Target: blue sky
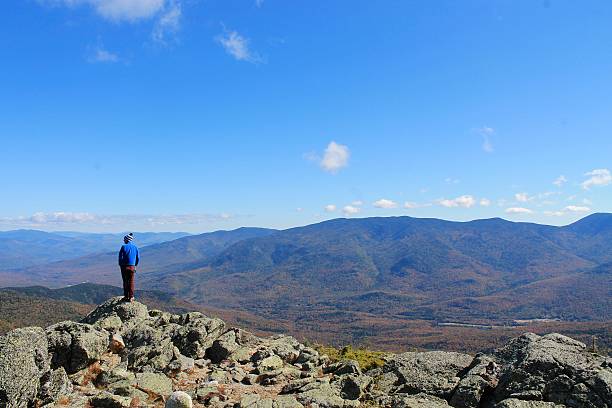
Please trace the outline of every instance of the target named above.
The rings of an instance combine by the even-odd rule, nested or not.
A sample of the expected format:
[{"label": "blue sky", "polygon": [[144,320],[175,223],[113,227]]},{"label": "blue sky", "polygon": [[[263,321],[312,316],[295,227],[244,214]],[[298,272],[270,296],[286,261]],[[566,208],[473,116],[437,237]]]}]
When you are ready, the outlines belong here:
[{"label": "blue sky", "polygon": [[206,231],[252,225],[285,228],[342,216],[355,217],[405,215],[462,220],[493,217],[562,225],[594,212],[612,211],[612,74],[612,4],[608,1],[348,1],[318,2],[267,0],[8,0],[0,3],[0,187],[0,229],[26,228],[93,231],[148,230]]}]

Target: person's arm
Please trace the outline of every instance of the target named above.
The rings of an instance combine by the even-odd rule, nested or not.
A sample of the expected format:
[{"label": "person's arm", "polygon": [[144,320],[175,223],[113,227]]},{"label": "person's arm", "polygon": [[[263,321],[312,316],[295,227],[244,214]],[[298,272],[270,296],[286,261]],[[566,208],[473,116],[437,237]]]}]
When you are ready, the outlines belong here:
[{"label": "person's arm", "polygon": [[121,265],[124,253],[124,247],[122,246],[119,252],[118,259],[118,263],[120,267]]},{"label": "person's arm", "polygon": [[136,267],[139,263],[139,251],[137,247],[136,252],[136,258],[135,265]]}]

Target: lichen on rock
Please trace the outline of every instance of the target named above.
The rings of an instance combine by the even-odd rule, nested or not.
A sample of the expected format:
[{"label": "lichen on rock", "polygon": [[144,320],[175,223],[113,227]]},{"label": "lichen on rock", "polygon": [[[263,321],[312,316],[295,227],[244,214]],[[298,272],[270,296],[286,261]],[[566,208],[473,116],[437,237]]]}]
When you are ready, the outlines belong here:
[{"label": "lichen on rock", "polygon": [[149,311],[144,304],[120,302],[118,298],[112,298],[94,310],[81,322],[61,322],[46,329],[38,328],[17,329],[0,338],[0,407],[23,408],[44,404],[71,407],[148,407],[187,408],[194,406],[233,408],[376,407],[413,408],[612,408],[612,359],[586,351],[584,344],[558,334],[538,335],[524,334],[492,353],[473,356],[461,353],[438,351],[401,353],[387,356],[374,368],[349,359],[335,362],[290,336],[259,337],[239,328],[227,328],[223,321],[195,312],[178,315],[156,310]]}]

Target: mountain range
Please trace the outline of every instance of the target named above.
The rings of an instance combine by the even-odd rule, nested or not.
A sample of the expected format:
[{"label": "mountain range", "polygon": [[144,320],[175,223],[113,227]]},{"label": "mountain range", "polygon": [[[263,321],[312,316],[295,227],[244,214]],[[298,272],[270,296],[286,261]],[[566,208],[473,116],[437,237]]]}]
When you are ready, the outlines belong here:
[{"label": "mountain range", "polygon": [[[0,265],[5,269],[19,268],[56,261],[76,258],[85,255],[115,250],[121,245],[123,234],[113,234],[70,232],[47,232],[35,230],[14,230],[12,231],[0,231]],[[156,233],[148,232],[136,233],[140,245],[149,245],[178,239],[190,234],[179,232],[174,233],[168,232]]]},{"label": "mountain range", "polygon": [[[142,248],[142,263],[136,276],[140,287],[168,292],[190,302],[226,310],[240,310],[280,322],[302,322],[301,327],[321,325],[351,327],[357,337],[375,335],[390,319],[408,322],[417,319],[437,323],[454,322],[477,324],[512,325],[514,320],[555,319],[566,321],[612,321],[612,214],[594,214],[567,226],[559,227],[494,219],[461,222],[405,217],[338,219],[282,231],[248,228],[190,236]],[[0,272],[0,284],[61,286],[86,281],[119,285],[115,252]]]}]

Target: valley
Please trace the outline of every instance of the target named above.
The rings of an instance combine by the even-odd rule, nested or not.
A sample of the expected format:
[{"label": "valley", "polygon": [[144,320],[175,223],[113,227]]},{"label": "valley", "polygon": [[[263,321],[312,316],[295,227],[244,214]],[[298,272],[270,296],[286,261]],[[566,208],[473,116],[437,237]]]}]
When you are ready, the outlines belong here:
[{"label": "valley", "polygon": [[[543,332],[553,330],[587,341],[595,334],[603,347],[609,347],[612,303],[612,214],[596,214],[565,227],[511,222],[499,219],[478,220],[464,223],[406,217],[339,219],[282,231],[254,228],[207,233],[142,247],[142,261],[137,274],[137,285],[151,293],[163,293],[175,303],[218,315],[229,321],[262,333],[287,332],[303,339],[337,345],[354,344],[394,351],[409,348],[438,348],[467,351],[492,347],[523,331]],[[2,286],[40,285],[53,288],[84,282],[120,286],[114,253],[107,253],[0,272]],[[66,300],[96,305],[109,293],[97,288]]]}]

